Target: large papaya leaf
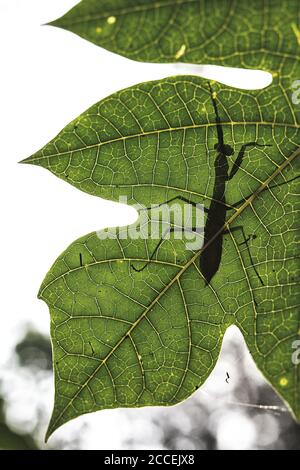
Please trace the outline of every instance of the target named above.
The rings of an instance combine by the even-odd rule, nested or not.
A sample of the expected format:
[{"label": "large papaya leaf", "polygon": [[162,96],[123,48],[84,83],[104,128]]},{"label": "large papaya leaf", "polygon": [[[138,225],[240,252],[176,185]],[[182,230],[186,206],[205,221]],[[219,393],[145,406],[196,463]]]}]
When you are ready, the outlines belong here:
[{"label": "large papaya leaf", "polygon": [[300,29],[300,9],[298,0],[132,0],[83,0],[64,16],[50,24],[69,30],[94,43],[116,53],[135,60],[150,62],[169,62],[206,63],[276,71],[283,66],[292,68],[299,59]]},{"label": "large papaya leaf", "polygon": [[[103,239],[103,234],[93,233],[73,243],[58,259],[44,280],[38,296],[50,307],[55,376],[55,405],[47,436],[64,423],[82,414],[106,408],[175,404],[190,396],[205,380],[215,365],[223,335],[228,326],[234,324],[240,328],[258,367],[288,405],[296,419],[300,420],[299,367],[293,357],[295,340],[299,339],[299,178],[299,115],[293,107],[290,94],[276,94],[274,87],[254,92],[239,91],[213,83],[225,142],[234,148],[236,154],[228,157],[229,171],[234,170],[234,177],[226,184],[226,201],[230,208],[226,221],[215,236],[226,230],[220,268],[207,286],[198,262],[214,240],[214,236],[197,252],[187,250],[185,241],[172,238],[164,241],[151,258],[158,240],[133,240],[123,235],[124,229],[114,238]],[[175,77],[155,82],[145,83],[117,93],[95,105],[70,124],[52,141],[25,162],[44,167],[83,191],[117,201],[120,196],[127,196],[130,204],[162,204],[177,195],[202,204],[209,210],[215,194],[217,127],[211,92],[206,81],[196,77]],[[266,147],[248,147],[236,172],[233,164],[242,144],[255,141]],[[250,245],[245,244],[241,231],[233,230],[242,226]],[[133,267],[146,267],[140,273]]]}]

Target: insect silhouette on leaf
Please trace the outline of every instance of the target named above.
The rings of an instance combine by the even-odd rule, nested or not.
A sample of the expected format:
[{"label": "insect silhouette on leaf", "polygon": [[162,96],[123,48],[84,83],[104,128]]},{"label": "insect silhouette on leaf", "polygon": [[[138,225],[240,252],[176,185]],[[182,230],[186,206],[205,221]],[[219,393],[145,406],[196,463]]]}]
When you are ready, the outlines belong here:
[{"label": "insect silhouette on leaf", "polygon": [[[226,186],[229,181],[233,179],[238,171],[241,167],[244,159],[245,153],[248,148],[259,148],[272,147],[272,145],[253,141],[243,144],[230,170],[228,161],[234,154],[234,148],[224,142],[224,134],[217,103],[217,94],[212,89],[210,83],[208,83],[211,100],[214,111],[218,140],[214,147],[217,152],[214,163],[215,176],[214,183],[213,192],[209,208],[204,208],[207,217],[204,229],[204,247],[201,251],[199,258],[199,266],[206,285],[208,285],[219,269],[221,262],[224,235],[240,232],[242,236],[243,240],[239,245],[245,245],[248,253],[251,264],[260,283],[265,285],[253,261],[248,242],[257,238],[256,234],[250,235],[247,239],[243,226],[235,226],[230,228],[226,226],[226,216],[228,212],[235,209],[248,199],[249,196],[244,198],[232,205],[228,205],[226,201]],[[157,251],[165,239],[165,234],[155,248],[146,264],[140,268],[138,268],[131,264],[132,269],[136,272],[142,272],[148,265],[154,257]],[[157,206],[157,207],[179,200],[191,205],[197,207],[198,203],[189,199],[179,195]],[[178,228],[170,227],[167,233],[175,232]],[[199,227],[193,227],[190,229],[199,234]],[[286,181],[275,186],[276,188],[282,184],[290,182]],[[182,226],[181,231],[187,230]],[[152,208],[146,208],[147,211]]]},{"label": "insect silhouette on leaf", "polygon": [[[250,260],[255,272],[263,286],[263,281],[254,265],[243,226],[237,226],[230,228],[224,230],[227,211],[233,208],[226,205],[226,185],[228,181],[232,180],[240,168],[242,164],[246,149],[250,147],[268,147],[271,145],[263,144],[254,141],[243,144],[234,163],[230,172],[229,171],[228,157],[234,156],[234,149],[229,145],[224,143],[224,135],[221,121],[218,110],[216,95],[212,90],[210,83],[209,84],[211,97],[216,119],[217,134],[218,140],[214,147],[217,152],[214,164],[215,172],[215,179],[212,200],[207,215],[207,219],[204,232],[204,249],[200,256],[200,269],[206,284],[209,284],[219,268],[221,261],[223,242],[223,236],[237,231],[241,231],[243,238],[243,243],[246,244]],[[243,201],[240,201],[233,206],[240,205]]]}]

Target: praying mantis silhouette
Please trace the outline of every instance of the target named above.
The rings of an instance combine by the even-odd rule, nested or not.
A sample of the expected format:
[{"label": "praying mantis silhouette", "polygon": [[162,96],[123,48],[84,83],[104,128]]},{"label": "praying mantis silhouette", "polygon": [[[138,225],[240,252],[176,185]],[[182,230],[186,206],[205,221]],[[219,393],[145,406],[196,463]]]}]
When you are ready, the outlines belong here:
[{"label": "praying mantis silhouette", "polygon": [[[272,145],[259,143],[254,141],[243,144],[234,163],[230,172],[229,171],[228,157],[234,156],[234,148],[224,142],[224,135],[221,120],[219,114],[217,102],[217,96],[212,89],[210,83],[208,84],[215,115],[218,141],[213,148],[218,152],[214,162],[215,174],[215,178],[213,192],[210,207],[203,210],[207,213],[207,218],[204,230],[204,245],[206,248],[200,253],[199,260],[200,271],[207,286],[220,268],[224,236],[238,231],[242,233],[243,241],[240,245],[245,245],[253,268],[261,284],[265,285],[254,264],[248,243],[249,240],[256,238],[255,234],[247,238],[243,226],[235,226],[231,228],[225,229],[227,212],[233,210],[247,200],[247,197],[230,206],[226,204],[226,182],[232,180],[242,165],[245,153],[248,148],[263,147],[272,147]],[[135,272],[142,272],[152,260],[160,246],[165,240],[165,234],[159,242],[145,265],[141,268],[137,268],[132,264],[130,265]],[[158,207],[169,203],[175,200],[179,200],[196,207],[198,203],[196,203],[182,196],[175,196],[175,197],[155,207]],[[168,233],[174,232],[177,228],[169,227]],[[199,227],[190,228],[196,233],[199,233]],[[285,184],[289,181],[285,182],[280,184]],[[146,208],[147,211],[152,208]],[[186,230],[182,227],[183,232]]]}]

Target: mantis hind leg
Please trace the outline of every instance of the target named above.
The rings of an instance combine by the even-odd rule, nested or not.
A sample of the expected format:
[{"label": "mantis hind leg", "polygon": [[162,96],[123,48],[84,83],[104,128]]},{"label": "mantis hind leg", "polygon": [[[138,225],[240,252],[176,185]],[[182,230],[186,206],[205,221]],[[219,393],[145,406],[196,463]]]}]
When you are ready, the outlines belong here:
[{"label": "mantis hind leg", "polygon": [[183,227],[169,227],[165,232],[150,256],[148,261],[146,262],[142,268],[136,268],[131,262],[131,268],[136,272],[141,272],[150,264],[158,250],[164,241],[168,239],[167,237],[168,235],[177,231],[180,232],[188,232],[198,234],[203,232],[203,228],[191,227],[187,228]]},{"label": "mantis hind leg", "polygon": [[[168,204],[175,201],[175,200],[179,200],[188,204],[194,207],[198,207],[200,203],[190,200],[187,198],[181,195],[178,195],[162,203],[158,204],[154,204],[153,206],[142,208],[139,210],[149,210],[158,208]],[[208,209],[204,208],[204,211]]]},{"label": "mantis hind leg", "polygon": [[248,242],[252,239],[255,239],[256,237],[255,235],[247,238],[244,230],[243,226],[237,226],[227,230],[223,233],[224,235],[229,234],[231,234],[238,231],[242,233],[243,238],[243,242],[238,244],[240,246],[245,245],[248,253],[249,258],[251,262],[252,267],[256,274],[256,275],[260,282],[263,287],[265,285],[257,269],[253,260]]},{"label": "mantis hind leg", "polygon": [[[285,185],[294,181],[300,178],[300,175],[297,175],[297,176],[289,180],[270,186],[266,186],[263,190],[262,192],[263,192],[270,189],[276,189],[281,186]],[[232,210],[239,206],[252,196],[251,195],[250,193],[250,195],[231,205],[226,207],[226,211]]]}]

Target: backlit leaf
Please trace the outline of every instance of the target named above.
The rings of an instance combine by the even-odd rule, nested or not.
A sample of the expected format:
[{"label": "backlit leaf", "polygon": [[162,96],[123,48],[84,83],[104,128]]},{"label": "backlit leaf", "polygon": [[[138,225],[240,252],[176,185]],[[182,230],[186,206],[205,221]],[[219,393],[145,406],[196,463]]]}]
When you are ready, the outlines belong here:
[{"label": "backlit leaf", "polygon": [[[216,363],[224,333],[229,325],[237,325],[241,330],[258,367],[288,405],[296,419],[300,420],[299,367],[293,359],[293,345],[299,338],[299,228],[299,112],[292,102],[292,86],[283,94],[277,85],[255,92],[238,91],[215,83],[213,87],[218,106],[226,143],[234,148],[235,155],[228,157],[229,173],[243,144],[254,141],[266,147],[252,147],[246,150],[241,166],[226,186],[226,203],[232,206],[220,231],[227,228],[220,268],[207,286],[198,263],[212,240],[199,251],[187,250],[185,238],[165,240],[151,259],[157,240],[132,239],[125,236],[126,228],[121,229],[113,239],[94,232],[73,243],[57,260],[44,280],[39,295],[50,307],[56,390],[55,405],[47,436],[64,423],[82,414],[106,408],[158,405],[173,405],[188,397],[204,382]],[[176,196],[181,196],[210,208],[214,195],[217,166],[215,145],[217,141],[216,117],[208,82],[191,76],[170,78],[142,84],[117,93],[95,105],[70,124],[52,141],[25,162],[44,167],[84,192],[118,201],[120,196],[127,196],[130,204],[161,204]],[[249,242],[249,252],[241,232],[233,229],[241,225]],[[140,273],[134,270],[146,266]]]},{"label": "backlit leaf", "polygon": [[111,51],[137,61],[152,62],[177,62],[214,64],[259,69],[289,74],[299,60],[300,30],[300,13],[299,0],[120,0],[83,0],[61,18],[50,24],[71,31],[88,40]]}]

